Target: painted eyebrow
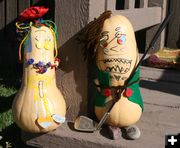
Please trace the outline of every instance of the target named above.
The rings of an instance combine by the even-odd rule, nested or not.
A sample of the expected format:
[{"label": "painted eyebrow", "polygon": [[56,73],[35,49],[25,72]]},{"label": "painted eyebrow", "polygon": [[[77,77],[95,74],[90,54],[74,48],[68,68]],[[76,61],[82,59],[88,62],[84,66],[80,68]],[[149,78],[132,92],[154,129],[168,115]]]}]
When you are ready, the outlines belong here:
[{"label": "painted eyebrow", "polygon": [[37,30],[34,32],[42,31],[47,32],[44,30]]},{"label": "painted eyebrow", "polygon": [[117,31],[121,30],[121,27],[118,27],[114,30]]},{"label": "painted eyebrow", "polygon": [[35,39],[36,40],[38,41],[38,37],[37,39],[38,36],[36,36]]}]

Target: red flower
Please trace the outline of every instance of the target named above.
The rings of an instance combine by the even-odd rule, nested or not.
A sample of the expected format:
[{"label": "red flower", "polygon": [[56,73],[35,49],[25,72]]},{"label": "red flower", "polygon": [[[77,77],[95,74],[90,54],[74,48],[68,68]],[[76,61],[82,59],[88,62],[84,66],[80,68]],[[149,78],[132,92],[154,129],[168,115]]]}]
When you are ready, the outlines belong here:
[{"label": "red flower", "polygon": [[103,92],[103,93],[105,97],[109,97],[111,94],[111,90],[107,88],[105,88]]},{"label": "red flower", "polygon": [[21,13],[20,14],[20,21],[29,20],[31,20],[36,19],[41,17],[45,14],[46,14],[49,9],[41,6],[32,6],[34,7],[30,7],[26,9]]},{"label": "red flower", "polygon": [[132,96],[133,92],[133,90],[131,88],[127,88],[125,91],[124,95],[127,97],[128,97]]}]

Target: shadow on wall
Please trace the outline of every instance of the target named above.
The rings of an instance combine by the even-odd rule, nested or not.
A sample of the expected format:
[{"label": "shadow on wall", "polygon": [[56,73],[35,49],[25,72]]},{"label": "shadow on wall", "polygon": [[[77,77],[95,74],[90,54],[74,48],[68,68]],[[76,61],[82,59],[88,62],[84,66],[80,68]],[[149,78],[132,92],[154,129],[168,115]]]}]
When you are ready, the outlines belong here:
[{"label": "shadow on wall", "polygon": [[87,63],[84,59],[82,49],[82,44],[79,44],[77,40],[78,34],[78,33],[64,43],[61,47],[60,47],[58,56],[59,56],[61,60],[60,67],[61,70],[57,70],[57,84],[61,91],[66,101],[67,107],[68,108],[67,113],[67,119],[70,120],[75,120],[75,119],[79,114],[83,115],[82,114],[86,115],[87,113],[87,102],[88,104],[87,95],[87,81],[88,77],[87,70]]},{"label": "shadow on wall", "polygon": [[179,26],[179,37],[176,43],[178,49],[179,48],[180,50],[180,23]]},{"label": "shadow on wall", "polygon": [[[0,87],[2,92],[0,92],[0,114],[6,112],[11,108],[13,99],[14,99],[16,91],[15,90],[18,90],[20,87],[20,80],[22,76],[22,66],[18,61],[17,49],[18,47],[17,41],[15,35],[16,37],[15,30],[15,24],[14,26],[15,20],[12,21],[12,22],[7,25],[5,29],[0,30],[0,48],[1,52],[0,57]],[[11,91],[7,91],[10,87]],[[12,96],[12,94],[12,90],[14,90],[14,92]],[[3,91],[6,90],[6,92]]]},{"label": "shadow on wall", "polygon": [[92,118],[96,117],[95,116],[94,111],[94,105],[96,90],[94,83],[94,79],[96,78],[97,74],[96,75],[95,61],[91,62],[84,60],[83,49],[83,44],[78,41],[77,39],[80,33],[82,36],[83,29],[81,29],[81,31],[76,34],[60,47],[58,56],[60,57],[61,61],[60,66],[60,70],[57,71],[57,84],[61,91],[66,101],[68,110],[67,113],[67,119],[73,121],[74,121],[77,116],[82,115],[87,115]]},{"label": "shadow on wall", "polygon": [[6,76],[10,76],[8,75],[12,74],[16,75],[20,70],[20,66],[21,66],[18,62],[18,46],[16,38],[15,27],[15,20],[12,21],[12,22],[7,25],[6,26],[6,27],[0,30],[0,46],[1,50],[0,59],[0,64],[1,70],[6,70],[4,71],[7,73],[2,73],[2,71],[1,71],[1,75]]}]

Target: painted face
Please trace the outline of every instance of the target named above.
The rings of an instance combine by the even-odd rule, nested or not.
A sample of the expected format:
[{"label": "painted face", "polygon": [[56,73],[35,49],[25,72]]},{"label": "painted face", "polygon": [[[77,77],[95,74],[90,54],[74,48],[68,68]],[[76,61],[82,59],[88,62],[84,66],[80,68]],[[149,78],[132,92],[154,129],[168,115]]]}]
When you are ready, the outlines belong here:
[{"label": "painted face", "polygon": [[54,56],[54,37],[52,32],[48,27],[44,26],[43,26],[39,28],[32,26],[31,29],[30,38],[27,45],[26,50],[27,59],[33,58],[36,61],[42,61],[46,62],[51,61],[51,60]]},{"label": "painted face", "polygon": [[34,33],[35,45],[37,49],[42,49],[49,50],[53,49],[53,37],[50,33],[49,35],[49,30],[44,29],[46,28],[41,27],[40,29],[34,31]]},{"label": "painted face", "polygon": [[125,17],[118,15],[109,18],[109,19],[105,20],[103,28],[101,34],[100,42],[100,46],[98,50],[97,51],[96,61],[97,65],[100,70],[110,72],[111,80],[111,84],[116,86],[117,85],[123,85],[125,80],[128,78],[136,63],[137,57],[136,41],[135,40],[134,32],[130,23]]}]

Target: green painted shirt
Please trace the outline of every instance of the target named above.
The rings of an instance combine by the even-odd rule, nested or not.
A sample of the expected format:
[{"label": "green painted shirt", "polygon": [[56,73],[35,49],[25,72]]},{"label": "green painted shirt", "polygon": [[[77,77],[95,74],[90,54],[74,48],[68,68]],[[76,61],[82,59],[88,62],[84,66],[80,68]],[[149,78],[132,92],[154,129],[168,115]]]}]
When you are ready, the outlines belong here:
[{"label": "green painted shirt", "polygon": [[[104,88],[108,88],[112,87],[110,85],[110,76],[109,72],[105,72],[98,70],[98,78],[101,88],[101,92],[97,91],[96,95],[96,99],[95,104],[97,106],[101,106],[101,107],[105,105],[106,99],[106,98],[103,93],[104,92]],[[139,87],[139,81],[135,82],[137,83],[134,83],[126,88],[129,88],[133,90],[133,91],[132,95],[127,99],[131,101],[134,103],[139,104],[143,111],[143,108],[144,110],[142,98]],[[129,82],[129,84],[139,79],[140,73],[140,68],[138,68],[133,76]]]}]

